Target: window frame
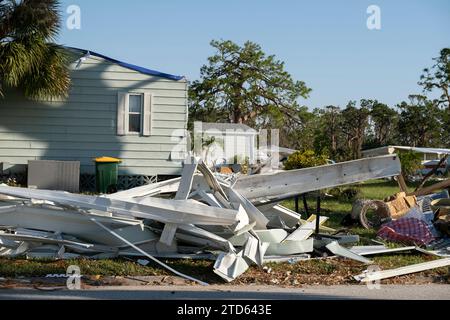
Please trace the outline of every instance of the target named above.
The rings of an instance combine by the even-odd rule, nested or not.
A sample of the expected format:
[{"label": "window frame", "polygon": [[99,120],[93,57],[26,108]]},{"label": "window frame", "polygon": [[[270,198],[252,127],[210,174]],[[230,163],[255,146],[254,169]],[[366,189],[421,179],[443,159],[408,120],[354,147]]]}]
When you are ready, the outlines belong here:
[{"label": "window frame", "polygon": [[[125,111],[126,115],[126,127],[125,134],[128,135],[132,135],[139,136],[143,134],[143,125],[144,109],[143,111],[144,103],[144,95],[143,93],[135,92],[128,92],[127,94],[126,109]],[[139,121],[140,125],[139,131],[130,131],[130,114],[137,114],[141,117]],[[130,112],[130,97],[132,96],[139,96],[140,98],[140,112]]]}]

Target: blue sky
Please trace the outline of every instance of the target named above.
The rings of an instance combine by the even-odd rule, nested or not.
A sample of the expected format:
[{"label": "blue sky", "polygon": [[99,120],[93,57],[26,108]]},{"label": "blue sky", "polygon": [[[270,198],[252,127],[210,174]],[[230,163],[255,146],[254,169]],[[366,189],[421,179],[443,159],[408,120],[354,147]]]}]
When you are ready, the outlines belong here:
[{"label": "blue sky", "polygon": [[[286,68],[296,80],[305,81],[313,90],[309,99],[299,101],[311,108],[332,104],[345,106],[348,101],[363,98],[375,98],[390,105],[394,105],[407,98],[408,94],[422,92],[417,82],[423,68],[432,65],[432,58],[437,56],[441,48],[450,46],[450,0],[389,0],[306,1],[292,0],[222,0],[130,0],[126,1],[84,0],[62,0],[61,5],[64,20],[69,16],[65,11],[69,5],[78,5],[81,10],[81,30],[62,29],[58,43],[88,49],[128,62],[161,71],[185,76],[190,80],[198,80],[200,68],[213,51],[209,44],[212,39],[231,40],[240,44],[248,40],[258,43],[266,53],[275,55],[286,63]],[[381,8],[381,30],[369,30],[366,26],[367,15],[366,10],[373,3]]]}]

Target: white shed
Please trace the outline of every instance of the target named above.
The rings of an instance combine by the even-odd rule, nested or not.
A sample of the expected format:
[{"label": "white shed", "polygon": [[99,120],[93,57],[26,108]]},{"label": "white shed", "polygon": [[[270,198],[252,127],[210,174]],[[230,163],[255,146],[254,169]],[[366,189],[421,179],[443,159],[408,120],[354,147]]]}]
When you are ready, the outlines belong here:
[{"label": "white shed", "polygon": [[[258,131],[244,124],[228,123],[211,123],[197,122],[194,124],[195,128],[195,132],[201,133],[204,147],[202,157],[210,166],[219,163],[233,163],[234,159],[237,158],[238,162],[242,162],[246,159],[248,159],[250,163],[254,163],[257,155],[257,141]],[[194,135],[196,138],[196,133]]]}]

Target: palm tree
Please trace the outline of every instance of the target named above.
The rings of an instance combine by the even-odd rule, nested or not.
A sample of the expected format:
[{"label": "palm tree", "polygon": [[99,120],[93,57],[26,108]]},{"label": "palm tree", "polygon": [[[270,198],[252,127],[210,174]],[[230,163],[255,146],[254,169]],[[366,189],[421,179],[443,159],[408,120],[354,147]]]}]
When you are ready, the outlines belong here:
[{"label": "palm tree", "polygon": [[0,96],[4,95],[5,88],[9,87],[21,89],[26,97],[36,99],[60,96],[67,96],[70,84],[66,52],[61,47],[53,43],[60,27],[59,0],[0,0]]}]

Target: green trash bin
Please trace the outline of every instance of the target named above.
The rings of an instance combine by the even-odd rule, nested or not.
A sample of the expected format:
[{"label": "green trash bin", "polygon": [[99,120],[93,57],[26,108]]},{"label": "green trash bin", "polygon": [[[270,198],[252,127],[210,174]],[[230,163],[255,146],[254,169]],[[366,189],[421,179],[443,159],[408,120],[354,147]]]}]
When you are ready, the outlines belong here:
[{"label": "green trash bin", "polygon": [[96,165],[96,188],[97,192],[102,193],[113,193],[117,191],[118,179],[118,166],[121,161],[120,159],[109,157],[101,157],[93,159]]}]

